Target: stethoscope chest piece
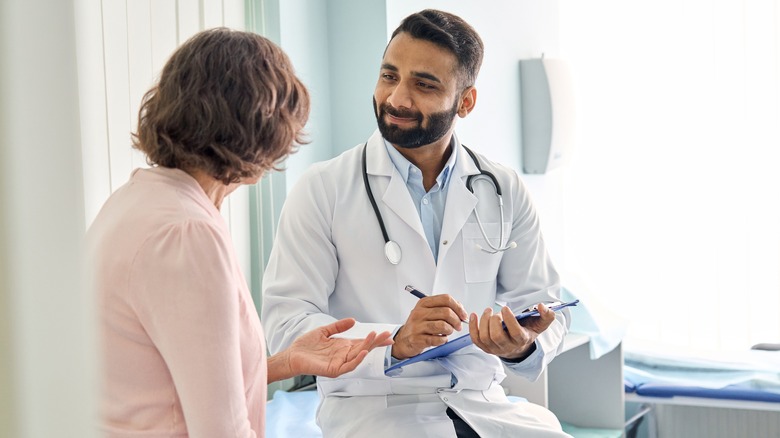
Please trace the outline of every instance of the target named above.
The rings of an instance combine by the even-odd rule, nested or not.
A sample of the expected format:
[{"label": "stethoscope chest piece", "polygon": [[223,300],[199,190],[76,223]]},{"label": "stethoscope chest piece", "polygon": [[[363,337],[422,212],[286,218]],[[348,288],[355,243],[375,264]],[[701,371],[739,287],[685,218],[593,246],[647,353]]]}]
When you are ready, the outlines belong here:
[{"label": "stethoscope chest piece", "polygon": [[396,265],[400,262],[401,258],[401,249],[399,245],[394,241],[391,240],[385,243],[384,249],[385,255],[387,259],[391,264]]}]

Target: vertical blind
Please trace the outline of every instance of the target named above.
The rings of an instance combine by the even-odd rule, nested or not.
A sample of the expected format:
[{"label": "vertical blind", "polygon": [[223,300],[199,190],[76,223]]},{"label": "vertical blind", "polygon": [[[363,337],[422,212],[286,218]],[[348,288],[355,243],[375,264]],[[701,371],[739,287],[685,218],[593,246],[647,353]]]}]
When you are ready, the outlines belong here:
[{"label": "vertical blind", "polygon": [[746,349],[758,342],[780,342],[780,7],[776,0],[678,0],[642,1],[600,0],[587,2],[561,0],[560,48],[574,71],[577,103],[577,140],[573,159],[566,177],[565,265],[595,297],[630,321],[625,342],[722,351]]},{"label": "vertical blind", "polygon": [[[147,167],[144,155],[131,147],[131,133],[136,129],[139,106],[144,93],[155,83],[164,64],[175,49],[187,39],[201,30],[222,26],[245,30],[247,21],[251,26],[259,14],[260,2],[248,2],[248,8],[243,0],[76,0],[76,25],[86,221],[88,226],[110,194],[127,181],[133,168]],[[241,186],[222,205],[222,213],[229,225],[243,271],[251,279],[263,268],[253,268],[250,234],[250,188]]]},{"label": "vertical blind", "polygon": [[131,148],[130,134],[136,127],[138,110],[142,96],[154,83],[163,65],[175,48],[199,30],[219,26],[244,29],[244,1],[239,0],[76,0],[76,21],[79,85],[87,223],[91,222],[102,204],[111,192],[127,181],[132,169],[146,165],[143,155]]}]

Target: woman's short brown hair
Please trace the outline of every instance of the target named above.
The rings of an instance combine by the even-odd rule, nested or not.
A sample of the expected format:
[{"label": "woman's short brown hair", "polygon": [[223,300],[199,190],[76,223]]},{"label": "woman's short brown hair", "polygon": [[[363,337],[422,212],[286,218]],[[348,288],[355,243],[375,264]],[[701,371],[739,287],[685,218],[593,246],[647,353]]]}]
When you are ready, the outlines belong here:
[{"label": "woman's short brown hair", "polygon": [[164,67],[158,83],[145,94],[140,108],[137,133],[133,133],[133,146],[146,154],[149,164],[191,171],[200,170],[227,184],[259,176],[265,171],[277,167],[278,163],[296,150],[298,145],[305,143],[302,130],[308,118],[310,106],[308,90],[295,75],[289,59],[281,49],[269,40],[256,34],[221,28],[216,28],[196,34],[175,51]]}]

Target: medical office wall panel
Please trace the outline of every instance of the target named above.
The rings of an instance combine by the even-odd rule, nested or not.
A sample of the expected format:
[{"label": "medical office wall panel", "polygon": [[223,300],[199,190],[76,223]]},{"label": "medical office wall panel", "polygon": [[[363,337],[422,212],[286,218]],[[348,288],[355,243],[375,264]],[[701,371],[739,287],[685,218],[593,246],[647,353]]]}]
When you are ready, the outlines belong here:
[{"label": "medical office wall panel", "polygon": [[58,0],[0,2],[0,363],[0,436],[12,438],[63,437],[98,437],[93,421],[97,407],[97,346],[94,323],[94,303],[84,284],[82,249],[84,218],[79,127],[79,105],[74,14],[74,3]]},{"label": "medical office wall panel", "polygon": [[310,142],[287,160],[285,176],[288,189],[296,182],[301,173],[313,163],[331,158],[365,140],[377,125],[371,108],[371,100],[378,73],[378,67],[386,42],[385,1],[344,0],[332,1],[309,0],[264,1],[264,6],[279,6],[279,44],[289,56],[298,75],[310,91],[312,99],[311,114],[306,128]]},{"label": "medical office wall panel", "polygon": [[287,159],[284,166],[287,170],[284,175],[287,182],[287,188],[291,188],[300,175],[313,163],[327,159],[332,156],[330,101],[337,97],[331,93],[330,82],[327,10],[333,2],[317,0],[282,0],[278,2],[279,23],[279,44],[289,57],[297,75],[308,89],[311,96],[311,111],[305,130],[310,142],[300,148],[298,152]]},{"label": "medical office wall panel", "polygon": [[336,2],[331,2],[328,11],[328,27],[330,82],[331,94],[338,97],[330,100],[330,108],[332,123],[333,154],[335,155],[365,141],[376,128],[376,119],[372,110],[372,97],[379,74],[379,67],[387,40],[387,31],[386,6],[384,1],[344,0]]}]

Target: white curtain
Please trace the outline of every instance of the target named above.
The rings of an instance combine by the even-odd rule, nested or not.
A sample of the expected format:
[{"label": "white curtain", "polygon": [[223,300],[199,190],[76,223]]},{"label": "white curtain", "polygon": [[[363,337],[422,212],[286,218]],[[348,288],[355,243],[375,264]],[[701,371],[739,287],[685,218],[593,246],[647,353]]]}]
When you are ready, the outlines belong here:
[{"label": "white curtain", "polygon": [[780,342],[780,27],[780,7],[777,0],[670,0],[648,1],[600,0],[594,1],[560,0],[560,46],[574,73],[577,104],[577,139],[574,158],[566,172],[565,266],[582,279],[591,293],[630,321],[626,341],[628,346],[649,343],[686,348],[725,351],[746,349],[758,342]]}]

